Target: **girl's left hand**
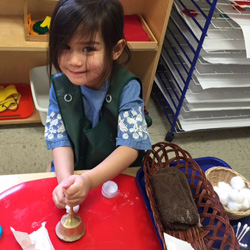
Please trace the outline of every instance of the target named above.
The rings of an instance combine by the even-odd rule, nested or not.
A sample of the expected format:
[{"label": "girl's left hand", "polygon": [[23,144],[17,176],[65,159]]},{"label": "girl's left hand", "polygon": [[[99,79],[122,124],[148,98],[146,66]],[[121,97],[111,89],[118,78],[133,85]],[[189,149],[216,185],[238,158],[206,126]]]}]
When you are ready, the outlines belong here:
[{"label": "girl's left hand", "polygon": [[88,193],[90,189],[90,182],[88,177],[84,174],[80,175],[72,175],[65,180],[63,184],[63,189],[64,187],[65,191],[66,204],[71,207],[81,204],[86,198]]}]

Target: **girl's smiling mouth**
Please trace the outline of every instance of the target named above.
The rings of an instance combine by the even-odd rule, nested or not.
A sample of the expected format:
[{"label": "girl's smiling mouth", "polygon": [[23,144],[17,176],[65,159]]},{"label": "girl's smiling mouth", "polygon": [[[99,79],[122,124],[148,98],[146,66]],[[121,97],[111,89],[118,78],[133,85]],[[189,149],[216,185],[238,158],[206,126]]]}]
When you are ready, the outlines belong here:
[{"label": "girl's smiling mouth", "polygon": [[87,72],[87,70],[83,71],[75,71],[69,70],[69,72],[73,75],[77,75],[86,74]]}]

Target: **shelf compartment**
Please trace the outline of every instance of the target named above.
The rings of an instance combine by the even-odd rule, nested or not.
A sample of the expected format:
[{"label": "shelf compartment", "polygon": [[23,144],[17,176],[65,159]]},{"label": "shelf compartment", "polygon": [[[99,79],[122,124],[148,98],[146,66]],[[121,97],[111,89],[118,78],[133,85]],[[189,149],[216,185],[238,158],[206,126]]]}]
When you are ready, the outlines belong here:
[{"label": "shelf compartment", "polygon": [[[151,30],[147,24],[146,20],[144,19],[142,15],[128,15],[130,16],[125,16],[124,30],[125,36],[132,51],[133,50],[139,51],[142,50],[148,50],[157,51],[158,49],[158,43],[156,38]],[[134,26],[133,34],[132,32],[130,35],[131,30],[129,26],[130,19],[134,20],[132,26]],[[136,33],[136,29],[138,29],[140,35],[141,33],[142,35],[140,39]],[[136,21],[136,17],[138,17],[138,21]]]},{"label": "shelf compartment", "polygon": [[[48,47],[48,42],[42,41],[31,41],[33,40],[27,41],[25,39],[25,30],[23,26],[24,25],[23,16],[18,16],[0,15],[0,28],[1,32],[0,39],[0,51],[47,51]],[[158,51],[158,42],[153,33],[150,29],[146,22],[144,18],[140,15],[139,17],[143,28],[147,34],[151,41],[144,42],[142,41],[128,41],[128,44],[132,51]]]},{"label": "shelf compartment", "polygon": [[25,34],[23,24],[23,16],[17,16],[3,15],[1,16],[0,17],[0,28],[1,32],[0,39],[0,51],[47,51],[48,46],[48,42],[31,42],[33,41],[27,42],[25,39]]},{"label": "shelf compartment", "polygon": [[44,20],[46,16],[52,16],[53,12],[58,1],[53,0],[47,1],[49,0],[41,0],[37,1],[31,0],[25,0],[24,3],[24,24],[25,40],[27,41],[44,42],[48,42],[49,40],[49,35],[48,33],[41,35],[30,35],[29,31],[28,18],[28,14],[32,15],[31,16],[32,21],[36,22],[42,20]]}]

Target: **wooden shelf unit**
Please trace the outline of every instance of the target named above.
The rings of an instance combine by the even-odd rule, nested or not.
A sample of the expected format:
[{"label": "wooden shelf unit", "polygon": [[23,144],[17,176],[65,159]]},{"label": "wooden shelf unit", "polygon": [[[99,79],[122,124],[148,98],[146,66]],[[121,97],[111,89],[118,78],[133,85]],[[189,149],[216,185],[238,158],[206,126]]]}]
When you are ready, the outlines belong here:
[{"label": "wooden shelf unit", "polygon": [[[30,83],[29,74],[30,69],[34,67],[46,65],[48,61],[47,54],[48,42],[26,41],[24,27],[24,4],[25,0],[0,0],[0,83]],[[120,0],[124,8],[125,15],[129,15],[136,14],[140,15],[142,24],[152,41],[150,42],[129,42],[128,44],[132,52],[132,59],[128,67],[131,71],[142,79],[143,85],[143,98],[147,107],[150,96],[158,63],[165,34],[172,6],[173,0],[159,0],[155,1],[149,0]],[[27,119],[8,120],[0,121],[0,125],[2,124],[25,123],[40,122],[39,112],[35,110],[33,116]],[[33,3],[44,1],[55,1],[53,0],[33,0]]]}]

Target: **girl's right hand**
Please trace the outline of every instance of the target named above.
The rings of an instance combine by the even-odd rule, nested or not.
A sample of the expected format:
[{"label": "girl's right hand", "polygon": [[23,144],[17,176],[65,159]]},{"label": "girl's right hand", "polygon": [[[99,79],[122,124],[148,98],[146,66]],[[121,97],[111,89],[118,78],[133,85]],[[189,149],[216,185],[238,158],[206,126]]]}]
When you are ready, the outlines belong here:
[{"label": "girl's right hand", "polygon": [[87,196],[90,189],[90,181],[87,175],[85,174],[81,174],[83,175],[72,175],[69,177],[63,182],[65,184],[63,185],[64,191],[66,204],[72,207],[80,204],[85,200]]}]

